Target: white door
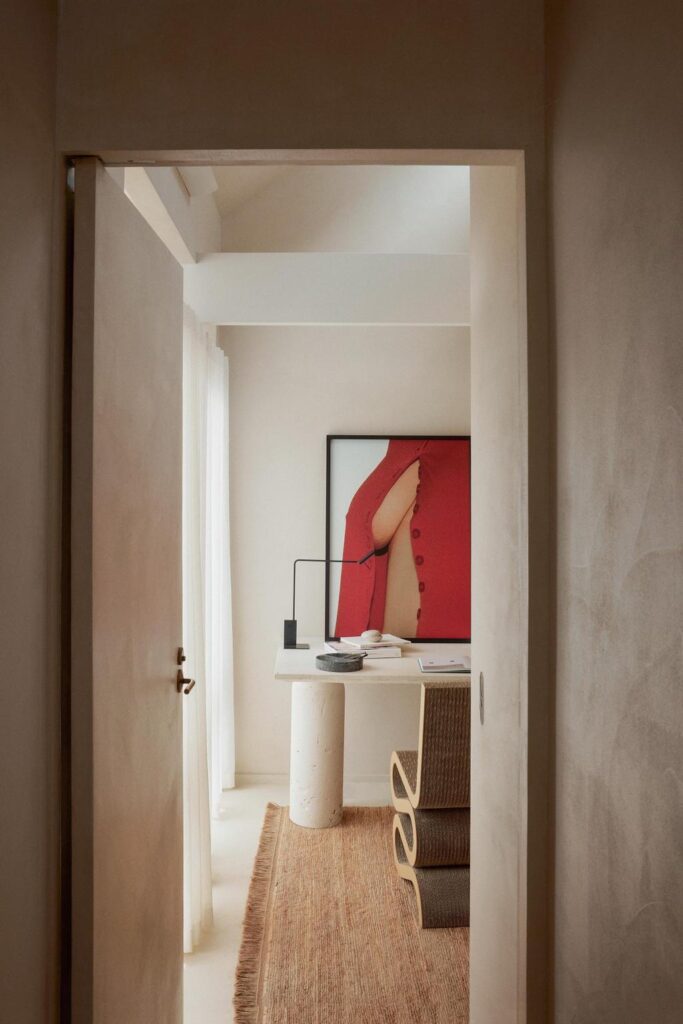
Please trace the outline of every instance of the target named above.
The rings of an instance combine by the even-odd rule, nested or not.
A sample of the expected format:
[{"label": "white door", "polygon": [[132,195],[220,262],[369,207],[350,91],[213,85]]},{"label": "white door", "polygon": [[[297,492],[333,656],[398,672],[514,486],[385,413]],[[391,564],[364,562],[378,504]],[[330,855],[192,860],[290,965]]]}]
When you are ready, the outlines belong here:
[{"label": "white door", "polygon": [[72,730],[72,1024],[180,1024],[182,1012],[182,699],[176,687],[176,654],[181,641],[182,270],[98,161],[89,158],[77,161],[75,182],[71,560]]}]

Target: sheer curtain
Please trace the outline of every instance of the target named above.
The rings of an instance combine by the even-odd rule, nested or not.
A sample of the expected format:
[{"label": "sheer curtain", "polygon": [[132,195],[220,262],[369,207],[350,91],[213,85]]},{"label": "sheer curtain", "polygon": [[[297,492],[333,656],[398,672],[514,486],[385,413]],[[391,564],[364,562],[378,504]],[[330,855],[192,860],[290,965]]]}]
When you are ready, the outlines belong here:
[{"label": "sheer curtain", "polygon": [[184,901],[184,950],[190,953],[212,921],[210,815],[218,813],[222,789],[234,787],[234,742],[232,627],[229,518],[228,435],[228,361],[216,344],[214,326],[199,324],[191,310],[185,306],[183,341],[183,633],[186,657],[185,674],[197,680],[195,688],[183,701]]}]

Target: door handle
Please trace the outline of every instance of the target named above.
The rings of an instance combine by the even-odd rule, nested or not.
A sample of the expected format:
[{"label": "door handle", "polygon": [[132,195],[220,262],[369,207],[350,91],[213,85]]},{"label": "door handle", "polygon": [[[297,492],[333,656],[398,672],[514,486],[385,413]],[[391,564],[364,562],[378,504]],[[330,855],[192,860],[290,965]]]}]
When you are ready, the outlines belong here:
[{"label": "door handle", "polygon": [[189,694],[196,684],[195,680],[184,677],[181,669],[179,669],[177,673],[176,684],[178,693]]}]

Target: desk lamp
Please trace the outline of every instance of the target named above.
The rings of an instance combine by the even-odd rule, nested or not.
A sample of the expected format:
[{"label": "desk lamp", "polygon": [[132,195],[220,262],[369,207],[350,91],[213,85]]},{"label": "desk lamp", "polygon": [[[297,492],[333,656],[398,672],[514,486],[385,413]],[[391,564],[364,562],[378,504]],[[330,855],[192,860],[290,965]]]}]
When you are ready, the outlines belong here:
[{"label": "desk lamp", "polygon": [[284,649],[309,649],[310,645],[303,643],[297,643],[297,625],[295,609],[296,589],[296,575],[297,565],[303,562],[325,564],[355,564],[360,565],[366,562],[376,553],[372,550],[359,559],[322,559],[300,558],[295,560],[293,564],[292,616],[291,620],[284,620]]}]

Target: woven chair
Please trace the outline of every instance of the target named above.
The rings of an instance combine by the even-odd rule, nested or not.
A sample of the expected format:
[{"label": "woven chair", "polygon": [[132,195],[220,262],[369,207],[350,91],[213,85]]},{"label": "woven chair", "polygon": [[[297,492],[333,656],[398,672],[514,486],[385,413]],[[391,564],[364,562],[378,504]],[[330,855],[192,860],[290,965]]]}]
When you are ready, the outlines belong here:
[{"label": "woven chair", "polygon": [[416,810],[410,806],[408,813],[402,812],[395,815],[393,828],[399,832],[408,864],[412,867],[434,867],[470,865],[470,808],[426,810]]},{"label": "woven chair", "polygon": [[450,866],[426,868],[413,867],[408,863],[396,815],[394,819],[393,837],[394,859],[397,871],[401,878],[411,883],[415,897],[414,911],[420,928],[442,928],[465,927],[469,926],[469,893],[470,871],[469,866]]},{"label": "woven chair", "polygon": [[470,803],[470,686],[429,682],[422,685],[421,696],[418,751],[394,751],[391,758],[391,779],[393,803],[397,811],[409,814],[411,809],[467,808]]}]

